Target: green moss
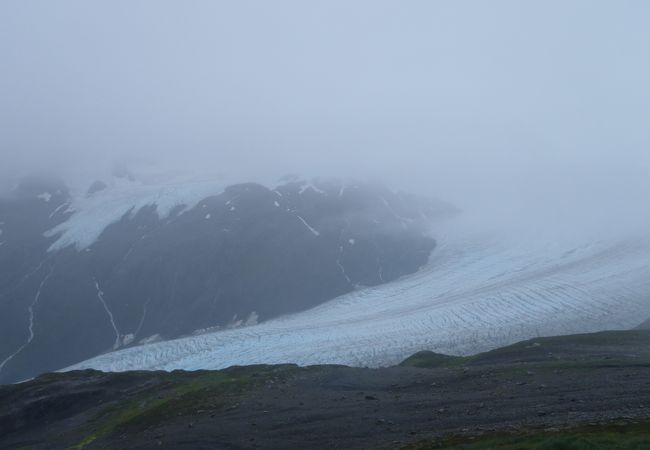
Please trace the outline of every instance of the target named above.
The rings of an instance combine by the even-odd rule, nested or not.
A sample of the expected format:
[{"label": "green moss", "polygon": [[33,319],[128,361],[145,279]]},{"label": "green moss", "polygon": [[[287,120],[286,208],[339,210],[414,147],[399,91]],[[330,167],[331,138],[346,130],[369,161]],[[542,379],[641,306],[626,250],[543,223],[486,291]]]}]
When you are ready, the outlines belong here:
[{"label": "green moss", "polygon": [[100,437],[135,419],[139,416],[148,412],[163,404],[165,400],[153,400],[143,403],[135,401],[121,402],[113,407],[109,407],[93,420],[91,425],[92,431],[86,435],[80,443],[72,447],[72,449],[79,449],[88,445]]},{"label": "green moss", "polygon": [[470,358],[445,355],[427,351],[421,351],[409,357],[399,364],[399,366],[404,367],[430,368],[451,367],[459,366],[467,362]]},{"label": "green moss", "polygon": [[257,366],[235,367],[219,371],[202,371],[192,372],[176,371],[163,375],[162,383],[141,392],[132,399],[120,401],[105,408],[94,418],[90,420],[85,430],[82,430],[83,439],[72,449],[80,449],[100,438],[114,432],[126,433],[139,431],[158,424],[171,417],[189,415],[199,410],[214,410],[225,406],[227,400],[254,386],[273,380],[284,379],[300,370],[296,365],[283,365],[281,366]]}]

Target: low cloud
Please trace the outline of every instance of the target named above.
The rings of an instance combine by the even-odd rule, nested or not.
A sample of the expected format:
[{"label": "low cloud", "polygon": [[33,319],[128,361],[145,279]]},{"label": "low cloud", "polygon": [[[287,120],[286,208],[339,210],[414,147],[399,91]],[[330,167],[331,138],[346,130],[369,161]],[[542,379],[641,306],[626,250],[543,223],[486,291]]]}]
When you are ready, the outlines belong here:
[{"label": "low cloud", "polygon": [[0,122],[0,152],[5,179],[18,171],[51,169],[85,176],[117,162],[225,174],[236,180],[266,180],[288,173],[379,178],[397,187],[444,198],[489,220],[573,223],[640,226],[649,220],[644,204],[650,193],[650,138],[646,124],[650,109],[650,32],[647,27],[650,5],[642,1],[525,3],[513,1],[407,2],[372,1],[311,3],[296,1],[250,2],[84,1],[28,2],[9,0],[0,4]]}]

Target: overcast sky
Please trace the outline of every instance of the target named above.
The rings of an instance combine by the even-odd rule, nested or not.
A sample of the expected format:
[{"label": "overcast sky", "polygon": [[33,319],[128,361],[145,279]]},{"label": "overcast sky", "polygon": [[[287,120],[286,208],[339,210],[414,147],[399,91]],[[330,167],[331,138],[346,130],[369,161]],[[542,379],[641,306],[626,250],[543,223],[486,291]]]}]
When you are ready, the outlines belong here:
[{"label": "overcast sky", "polygon": [[531,204],[558,204],[566,210],[579,204],[604,205],[626,216],[647,208],[650,184],[650,3],[644,0],[472,1],[382,1],[376,0],[278,1],[1,0],[0,11],[0,153],[4,168],[51,160],[163,160],[170,164],[207,167],[249,178],[292,172],[315,174],[377,176],[406,188],[428,192],[471,208],[499,200],[512,209]]}]

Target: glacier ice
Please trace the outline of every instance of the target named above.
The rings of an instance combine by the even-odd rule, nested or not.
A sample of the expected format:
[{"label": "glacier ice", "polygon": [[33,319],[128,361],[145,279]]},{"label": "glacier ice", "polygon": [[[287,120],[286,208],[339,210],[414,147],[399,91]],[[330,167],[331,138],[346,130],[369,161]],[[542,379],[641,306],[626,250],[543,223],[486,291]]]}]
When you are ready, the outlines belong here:
[{"label": "glacier ice", "polygon": [[264,363],[335,364],[376,367],[395,364],[414,352],[425,349],[448,354],[466,355],[502,346],[532,337],[631,328],[650,316],[650,241],[645,238],[559,240],[537,236],[533,239],[516,239],[478,233],[448,232],[438,237],[439,244],[425,267],[417,273],[386,285],[359,289],[310,310],[243,328],[227,330],[134,347],[104,354],[66,369],[94,368],[109,371],[149,369],[219,369],[227,366]]}]

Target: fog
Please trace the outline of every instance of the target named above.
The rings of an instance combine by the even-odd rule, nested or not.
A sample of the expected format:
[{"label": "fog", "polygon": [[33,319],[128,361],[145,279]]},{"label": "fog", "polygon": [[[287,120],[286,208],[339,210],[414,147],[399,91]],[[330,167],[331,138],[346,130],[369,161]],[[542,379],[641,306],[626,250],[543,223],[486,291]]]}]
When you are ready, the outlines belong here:
[{"label": "fog", "polygon": [[650,194],[650,27],[650,3],[643,1],[384,1],[372,0],[315,2],[295,1],[45,1],[5,0],[0,5],[0,153],[4,176],[24,170],[50,168],[86,171],[118,161],[224,173],[235,179],[264,180],[287,173],[380,178],[397,187],[440,197],[465,209],[503,218],[546,217],[552,222],[599,222],[614,218],[614,223],[646,224]]}]

